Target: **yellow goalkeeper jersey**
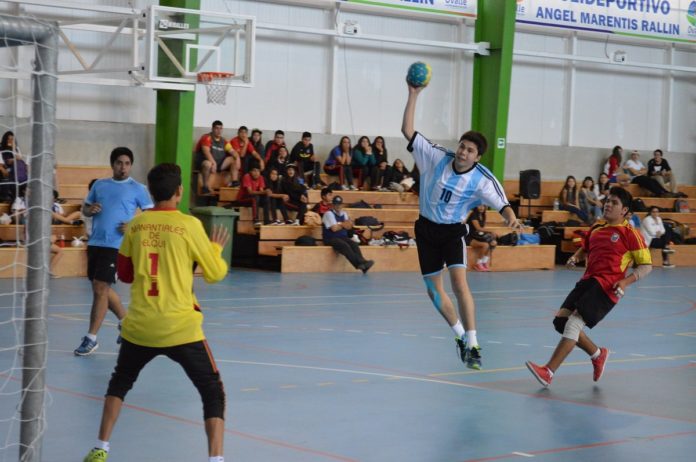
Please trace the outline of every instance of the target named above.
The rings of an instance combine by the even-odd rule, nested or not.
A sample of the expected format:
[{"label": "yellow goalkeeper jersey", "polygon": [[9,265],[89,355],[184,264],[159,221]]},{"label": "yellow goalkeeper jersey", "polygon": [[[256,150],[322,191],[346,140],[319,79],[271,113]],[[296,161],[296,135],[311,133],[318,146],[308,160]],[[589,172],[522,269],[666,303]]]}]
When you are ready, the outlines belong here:
[{"label": "yellow goalkeeper jersey", "polygon": [[123,282],[131,283],[131,300],[127,314],[122,323],[122,337],[131,343],[149,347],[167,347],[189,343],[205,339],[202,327],[203,317],[193,291],[193,281],[194,261],[202,269],[205,280],[210,283],[222,280],[227,274],[228,266],[221,256],[222,247],[210,241],[200,221],[196,218],[182,213],[175,209],[160,209],[154,208],[141,213],[130,222],[119,251],[117,268],[119,277]]}]

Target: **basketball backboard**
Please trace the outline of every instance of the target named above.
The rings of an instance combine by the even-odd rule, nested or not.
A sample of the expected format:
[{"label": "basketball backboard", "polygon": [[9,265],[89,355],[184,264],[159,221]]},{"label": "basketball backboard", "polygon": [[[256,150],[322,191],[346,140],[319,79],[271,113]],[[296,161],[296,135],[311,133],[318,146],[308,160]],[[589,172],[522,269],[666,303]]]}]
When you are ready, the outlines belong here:
[{"label": "basketball backboard", "polygon": [[149,10],[147,21],[146,46],[146,79],[150,81],[176,83],[196,83],[199,72],[224,72],[233,73],[235,77],[228,81],[227,85],[248,87],[253,86],[254,52],[255,42],[255,18],[251,16],[152,5]]}]

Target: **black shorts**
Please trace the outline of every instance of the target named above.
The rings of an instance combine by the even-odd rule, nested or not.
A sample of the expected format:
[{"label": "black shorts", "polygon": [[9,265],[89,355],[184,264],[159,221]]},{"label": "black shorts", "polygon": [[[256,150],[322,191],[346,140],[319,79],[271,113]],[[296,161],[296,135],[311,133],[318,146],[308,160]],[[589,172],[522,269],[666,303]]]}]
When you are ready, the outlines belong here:
[{"label": "black shorts", "polygon": [[[195,155],[194,170],[200,171],[202,166],[203,161],[207,158],[201,153],[196,153]],[[218,173],[222,172],[222,164],[225,159],[230,156],[224,156],[218,160],[213,156],[217,164],[216,171]]]},{"label": "black shorts", "polygon": [[466,238],[468,227],[465,223],[449,224],[437,224],[420,215],[415,224],[415,232],[418,256],[422,275],[433,275],[442,271],[444,264],[448,267],[467,267]]},{"label": "black shorts", "polygon": [[204,413],[204,418],[218,417],[224,419],[225,401],[224,388],[217,368],[207,343],[205,340],[169,347],[149,347],[133,344],[123,338],[116,365],[108,386],[107,396],[113,396],[124,400],[127,393],[132,387],[141,371],[151,360],[160,355],[164,355],[181,365],[185,372],[199,392],[203,401]]},{"label": "black shorts", "polygon": [[571,310],[577,310],[579,315],[583,318],[588,328],[592,328],[604,318],[611,310],[616,305],[604,291],[598,281],[592,277],[587,279],[580,280],[566,298],[561,307]]},{"label": "black shorts", "polygon": [[90,281],[96,280],[112,284],[116,283],[116,268],[118,249],[108,247],[88,246],[87,250],[88,262],[87,274]]}]

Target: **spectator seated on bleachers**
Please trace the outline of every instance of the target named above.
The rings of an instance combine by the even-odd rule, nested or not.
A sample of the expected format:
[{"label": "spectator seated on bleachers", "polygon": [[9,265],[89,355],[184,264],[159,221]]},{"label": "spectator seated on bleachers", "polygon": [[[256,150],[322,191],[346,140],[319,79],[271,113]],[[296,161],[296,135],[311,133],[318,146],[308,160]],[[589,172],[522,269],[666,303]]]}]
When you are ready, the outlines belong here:
[{"label": "spectator seated on bleachers", "polygon": [[333,190],[325,187],[321,191],[321,200],[316,204],[312,207],[311,211],[316,213],[323,217],[324,214],[331,209],[332,205],[333,194]]},{"label": "spectator seated on bleachers", "polygon": [[288,198],[285,202],[285,206],[290,209],[297,211],[297,216],[293,223],[293,224],[298,225],[304,223],[304,217],[307,210],[308,199],[307,188],[300,181],[300,179],[297,174],[297,169],[293,164],[287,165],[286,174],[282,180],[282,189],[284,194],[288,196]]},{"label": "spectator seated on bleachers", "polygon": [[280,176],[283,177],[286,175],[286,170],[289,165],[291,165],[290,158],[287,148],[284,146],[280,146],[277,150],[275,155],[271,157],[270,161],[266,162],[266,169],[265,173],[267,177],[269,172],[273,169],[277,170]]},{"label": "spectator seated on bleachers", "polygon": [[672,268],[675,266],[670,261],[670,254],[676,252],[670,246],[671,237],[668,229],[664,226],[658,206],[651,206],[647,215],[641,220],[640,231],[644,238],[647,245],[651,248],[657,248],[662,250],[662,259],[664,268]]},{"label": "spectator seated on bleachers", "polygon": [[255,165],[259,167],[261,171],[265,171],[265,162],[263,158],[256,150],[252,141],[248,136],[248,129],[245,125],[238,128],[237,136],[231,139],[229,143],[231,150],[238,153],[240,169],[237,177],[241,177],[250,171],[251,166]]},{"label": "spectator seated on bleachers", "polygon": [[298,176],[303,179],[305,184],[312,189],[316,189],[321,188],[322,183],[320,177],[320,172],[321,164],[317,161],[313,145],[311,142],[312,136],[310,132],[305,131],[302,135],[302,139],[293,147],[290,156],[290,162],[296,165],[298,169]]},{"label": "spectator seated on bleachers", "polygon": [[236,153],[222,135],[223,125],[221,121],[217,120],[213,122],[211,132],[202,136],[198,141],[194,149],[194,169],[200,171],[202,178],[202,186],[201,190],[203,194],[210,194],[213,189],[211,178],[213,172],[222,173],[228,176],[227,182],[231,176],[232,186],[238,186],[239,159]]},{"label": "spectator seated on bleachers", "polygon": [[[291,224],[294,222],[289,219],[288,212],[285,203],[289,200],[289,196],[283,192],[283,184],[277,169],[273,168],[268,173],[266,184],[268,207],[264,208],[264,221],[269,224],[276,225]],[[282,215],[282,220],[278,218],[278,211]]]},{"label": "spectator seated on bleachers", "polygon": [[27,188],[25,183],[19,187],[17,196],[14,201],[11,207],[11,216],[13,224],[25,224],[25,216],[27,208],[26,203],[25,197]]},{"label": "spectator seated on bleachers", "polygon": [[364,185],[368,177],[370,181],[370,186],[372,190],[379,190],[379,184],[380,171],[377,162],[377,157],[367,136],[362,136],[353,150],[351,165],[352,165],[354,175],[357,171],[361,180],[360,188],[367,189]]},{"label": "spectator seated on bleachers", "polygon": [[374,261],[365,259],[357,243],[348,237],[348,230],[353,229],[353,224],[348,215],[343,209],[343,200],[341,196],[334,196],[332,200],[332,208],[323,215],[323,241],[325,245],[329,245],[338,253],[346,257],[353,267],[361,270],[364,274],[374,265]]},{"label": "spectator seated on bleachers", "polygon": [[675,197],[672,193],[666,190],[658,181],[651,177],[647,176],[647,168],[641,161],[639,152],[635,150],[631,152],[630,158],[625,162],[623,166],[625,172],[631,179],[631,184],[637,184],[641,187],[649,191],[654,195],[658,197]]},{"label": "spectator seated on bleachers", "polygon": [[472,210],[467,220],[467,225],[470,227],[466,237],[466,244],[471,247],[476,256],[476,262],[473,266],[473,270],[486,272],[490,271],[489,262],[493,252],[497,244],[497,237],[495,233],[485,231],[484,228],[486,224],[486,211],[487,207],[484,205],[480,205]]},{"label": "spectator seated on bleachers", "polygon": [[274,139],[268,142],[265,146],[265,152],[264,159],[267,166],[277,154],[280,147],[285,147],[285,142],[284,137],[285,135],[283,130],[277,130],[274,135]]},{"label": "spectator seated on bleachers", "polygon": [[559,194],[560,210],[565,210],[575,214],[586,224],[590,224],[589,218],[586,212],[580,208],[579,190],[577,186],[575,177],[571,175],[566,178],[565,183]]},{"label": "spectator seated on bleachers", "polygon": [[339,176],[339,181],[343,190],[354,190],[358,189],[353,184],[353,174],[351,165],[352,161],[352,154],[351,139],[347,136],[343,136],[339,144],[332,149],[327,158],[324,165],[324,171],[329,175],[335,175]]},{"label": "spectator seated on bleachers", "polygon": [[663,153],[661,149],[656,149],[653,153],[653,159],[648,161],[647,172],[648,177],[656,181],[666,190],[676,195],[679,195],[678,187],[674,172],[672,170],[667,160],[663,158]]},{"label": "spectator seated on bleachers", "polygon": [[401,192],[409,192],[415,183],[415,182],[411,175],[404,165],[403,161],[397,158],[394,162],[393,166],[387,168],[387,172],[384,179],[384,183],[386,186],[386,190]]},{"label": "spectator seated on bleachers", "polygon": [[52,224],[60,224],[77,225],[82,224],[81,219],[81,211],[79,210],[73,212],[69,214],[66,214],[62,206],[59,202],[59,195],[58,191],[54,190],[53,192],[54,198],[54,203],[52,207]]},{"label": "spectator seated on bleachers", "polygon": [[589,221],[593,223],[597,220],[602,217],[602,211],[603,203],[598,197],[595,190],[594,180],[589,175],[583,179],[582,187],[579,194],[580,208],[587,214]]},{"label": "spectator seated on bleachers", "polygon": [[[237,201],[231,203],[230,206],[250,206],[252,209],[252,213],[255,227],[263,224],[259,216],[259,209],[263,207],[265,216],[268,216],[268,199],[264,177],[262,176],[259,168],[255,166],[251,168],[250,172],[244,175],[240,189]],[[270,224],[267,218],[265,224]]]},{"label": "spectator seated on bleachers", "polygon": [[384,178],[387,172],[389,167],[388,158],[388,154],[385,142],[383,136],[378,136],[374,138],[372,146],[375,155],[377,159],[377,166],[379,170],[379,179],[378,188],[385,188],[389,185],[386,183]]}]

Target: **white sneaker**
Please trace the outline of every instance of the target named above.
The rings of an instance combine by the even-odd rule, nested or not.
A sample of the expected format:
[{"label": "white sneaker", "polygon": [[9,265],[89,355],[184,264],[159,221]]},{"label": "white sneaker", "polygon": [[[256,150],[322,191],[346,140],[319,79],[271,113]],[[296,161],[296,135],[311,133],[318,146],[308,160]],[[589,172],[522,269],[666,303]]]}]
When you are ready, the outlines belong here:
[{"label": "white sneaker", "polygon": [[354,234],[351,239],[353,241],[359,244],[360,244],[360,239],[358,235]]},{"label": "white sneaker", "polygon": [[350,185],[349,188],[351,191],[355,191],[359,189],[356,186],[352,185]]},{"label": "white sneaker", "polygon": [[295,219],[292,223],[292,225],[299,226],[300,224],[300,223],[299,219]]},{"label": "white sneaker", "polygon": [[345,191],[349,189],[350,188],[346,185],[342,185],[341,188],[341,189]]}]

